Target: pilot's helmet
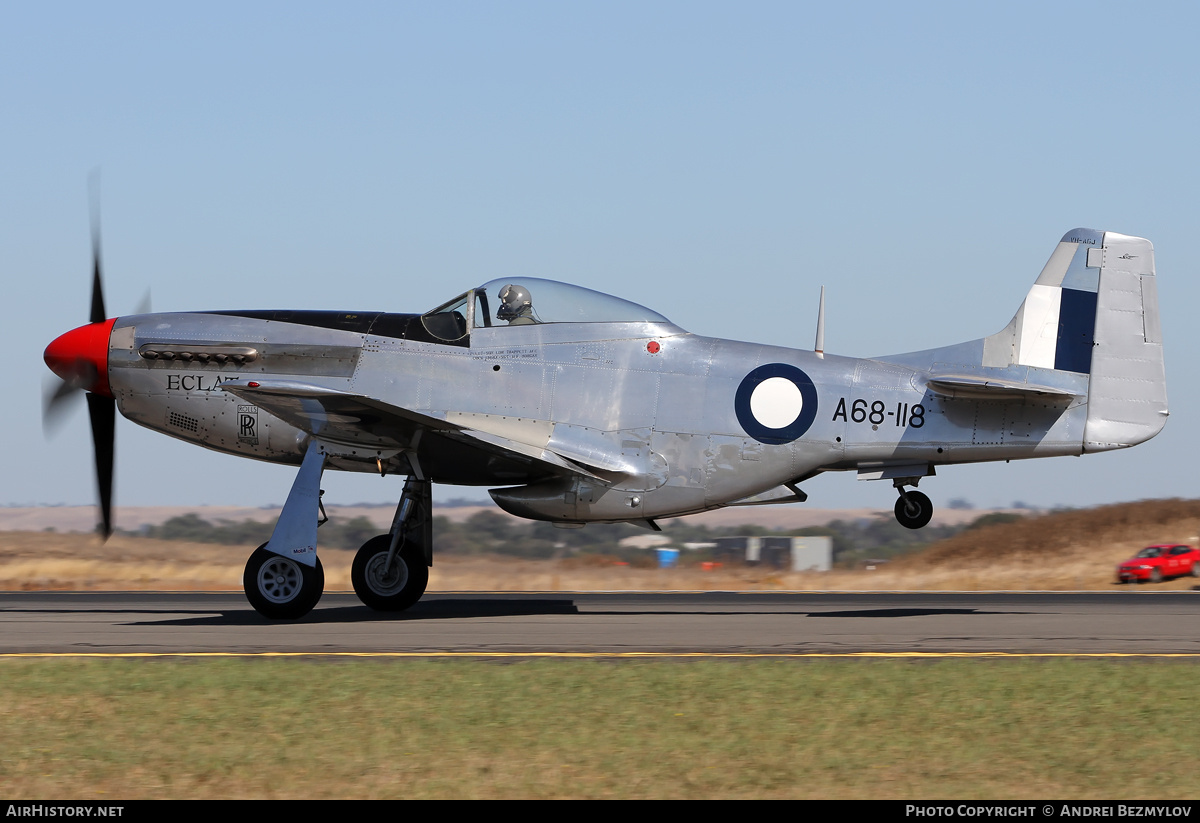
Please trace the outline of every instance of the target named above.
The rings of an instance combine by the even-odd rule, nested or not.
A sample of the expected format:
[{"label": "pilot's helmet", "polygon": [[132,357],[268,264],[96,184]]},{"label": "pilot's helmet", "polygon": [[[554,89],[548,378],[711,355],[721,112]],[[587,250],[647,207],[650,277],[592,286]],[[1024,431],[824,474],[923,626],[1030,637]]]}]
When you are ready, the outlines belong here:
[{"label": "pilot's helmet", "polygon": [[515,284],[508,284],[501,289],[498,296],[501,302],[497,312],[497,318],[501,320],[512,320],[519,317],[530,315],[532,310],[531,294],[523,287]]}]

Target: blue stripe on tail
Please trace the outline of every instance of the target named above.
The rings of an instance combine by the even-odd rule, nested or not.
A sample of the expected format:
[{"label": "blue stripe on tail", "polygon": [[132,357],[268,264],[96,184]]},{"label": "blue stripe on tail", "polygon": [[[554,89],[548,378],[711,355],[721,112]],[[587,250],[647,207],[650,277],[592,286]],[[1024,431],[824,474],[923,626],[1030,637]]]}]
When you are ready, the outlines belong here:
[{"label": "blue stripe on tail", "polygon": [[1054,369],[1090,374],[1098,296],[1096,292],[1062,288],[1061,295],[1058,336]]}]

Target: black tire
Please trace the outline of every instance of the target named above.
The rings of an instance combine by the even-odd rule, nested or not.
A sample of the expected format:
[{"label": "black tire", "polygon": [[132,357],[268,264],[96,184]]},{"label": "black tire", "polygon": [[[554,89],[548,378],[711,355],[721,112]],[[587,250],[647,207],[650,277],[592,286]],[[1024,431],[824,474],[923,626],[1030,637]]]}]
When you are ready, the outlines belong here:
[{"label": "black tire", "polygon": [[898,498],[894,510],[897,521],[903,526],[910,529],[920,529],[929,523],[933,514],[933,504],[927,496],[920,492],[915,490],[906,493],[903,497]]},{"label": "black tire", "polygon": [[410,544],[403,546],[398,553],[386,578],[382,574],[390,545],[390,536],[385,534],[368,540],[358,551],[352,564],[351,577],[355,593],[364,604],[377,611],[396,612],[406,610],[420,600],[424,593],[428,582],[428,568],[424,554],[418,546]]},{"label": "black tire", "polygon": [[1155,568],[1151,570],[1149,577],[1149,582],[1154,583],[1161,583],[1163,579],[1163,574],[1159,568]]},{"label": "black tire", "polygon": [[1198,562],[1194,562],[1190,570],[1190,576],[1195,577],[1200,577],[1200,561],[1196,561]]},{"label": "black tire", "polygon": [[264,544],[253,553],[247,562],[243,578],[244,590],[248,600],[255,610],[269,619],[297,619],[310,612],[322,596],[324,584],[324,573],[320,558],[316,559],[315,567],[311,567],[286,557],[267,551]]}]

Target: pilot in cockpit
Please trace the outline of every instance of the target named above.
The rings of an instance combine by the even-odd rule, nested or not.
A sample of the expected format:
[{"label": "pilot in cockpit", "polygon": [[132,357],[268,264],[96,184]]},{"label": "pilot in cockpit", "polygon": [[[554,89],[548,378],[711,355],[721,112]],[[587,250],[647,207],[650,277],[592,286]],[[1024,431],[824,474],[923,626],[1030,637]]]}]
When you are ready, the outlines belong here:
[{"label": "pilot in cockpit", "polygon": [[498,295],[501,301],[497,311],[497,316],[499,320],[507,321],[510,326],[534,324],[539,322],[534,315],[530,292],[523,287],[515,284],[508,284],[501,289]]}]

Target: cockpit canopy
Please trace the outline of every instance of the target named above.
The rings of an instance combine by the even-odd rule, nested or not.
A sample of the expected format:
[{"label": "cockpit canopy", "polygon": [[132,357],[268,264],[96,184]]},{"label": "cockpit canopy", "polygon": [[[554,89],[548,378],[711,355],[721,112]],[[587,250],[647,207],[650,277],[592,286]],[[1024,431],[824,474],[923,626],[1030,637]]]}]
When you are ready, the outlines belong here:
[{"label": "cockpit canopy", "polygon": [[504,278],[491,281],[436,308],[421,317],[425,327],[436,338],[449,342],[464,340],[473,328],[483,328],[552,323],[654,322],[670,323],[665,317],[636,303],[578,286],[539,278]]}]

